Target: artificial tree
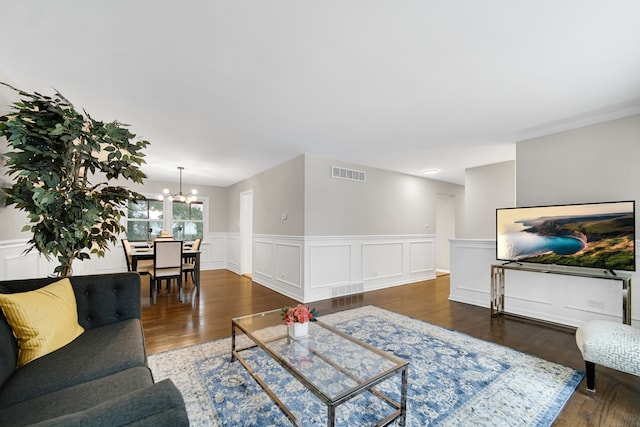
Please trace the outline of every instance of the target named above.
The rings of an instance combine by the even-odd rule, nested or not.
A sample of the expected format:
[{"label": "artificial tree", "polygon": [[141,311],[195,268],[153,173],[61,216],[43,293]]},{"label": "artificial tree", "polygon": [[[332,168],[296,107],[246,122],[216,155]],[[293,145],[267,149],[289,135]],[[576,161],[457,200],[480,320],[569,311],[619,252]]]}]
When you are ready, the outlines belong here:
[{"label": "artificial tree", "polygon": [[57,258],[59,264],[54,271],[60,276],[71,276],[73,261],[89,259],[93,253],[101,258],[126,228],[120,223],[128,201],[144,197],[122,186],[109,185],[109,181],[121,178],[141,184],[146,176],[140,169],[144,155],[143,150],[150,142],[136,139],[126,126],[115,121],[107,123],[95,120],[85,112],[79,113],[71,103],[57,91],[53,97],[25,92],[5,83],[0,83],[18,92],[20,100],[12,104],[12,111],[0,117],[0,136],[6,136],[10,151],[6,152],[7,175],[13,178],[12,186],[3,188],[6,203],[28,213],[29,223],[21,230],[33,232],[26,251],[36,250],[48,259]]}]

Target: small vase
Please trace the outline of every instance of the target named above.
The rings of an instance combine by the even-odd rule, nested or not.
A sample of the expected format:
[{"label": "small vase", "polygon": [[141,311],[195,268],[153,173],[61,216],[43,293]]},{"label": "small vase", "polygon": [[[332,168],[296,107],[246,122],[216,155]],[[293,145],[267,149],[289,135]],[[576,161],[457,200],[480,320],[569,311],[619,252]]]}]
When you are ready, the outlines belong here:
[{"label": "small vase", "polygon": [[308,332],[309,322],[299,323],[296,322],[288,327],[289,335],[292,339],[297,340],[297,339],[304,338],[308,336]]}]

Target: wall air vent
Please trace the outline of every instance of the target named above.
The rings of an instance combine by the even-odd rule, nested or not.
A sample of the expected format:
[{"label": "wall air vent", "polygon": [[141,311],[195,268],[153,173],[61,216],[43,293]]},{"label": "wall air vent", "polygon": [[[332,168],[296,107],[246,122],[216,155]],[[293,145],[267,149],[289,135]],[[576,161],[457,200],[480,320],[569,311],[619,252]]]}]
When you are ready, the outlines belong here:
[{"label": "wall air vent", "polygon": [[350,180],[362,182],[366,182],[366,173],[367,172],[333,166],[331,168],[331,175],[333,178]]}]

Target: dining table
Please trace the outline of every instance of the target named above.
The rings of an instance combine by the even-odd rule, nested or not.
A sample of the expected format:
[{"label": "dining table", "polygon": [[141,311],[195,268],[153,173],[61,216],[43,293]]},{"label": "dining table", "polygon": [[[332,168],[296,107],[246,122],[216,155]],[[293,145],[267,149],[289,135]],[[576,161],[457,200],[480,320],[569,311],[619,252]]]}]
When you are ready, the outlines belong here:
[{"label": "dining table", "polygon": [[[189,246],[184,246],[182,253],[183,259],[195,259],[194,268],[194,283],[197,297],[200,295],[200,256],[201,252],[199,250],[195,250]],[[131,267],[134,272],[137,268],[137,264],[139,260],[154,260],[154,251],[152,247],[131,247]]]}]

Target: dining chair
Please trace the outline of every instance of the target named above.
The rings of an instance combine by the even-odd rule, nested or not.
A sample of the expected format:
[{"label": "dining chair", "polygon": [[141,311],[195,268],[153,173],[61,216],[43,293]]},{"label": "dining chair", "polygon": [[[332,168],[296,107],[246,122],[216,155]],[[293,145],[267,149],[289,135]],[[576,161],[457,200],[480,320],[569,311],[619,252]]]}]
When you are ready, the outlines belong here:
[{"label": "dining chair", "polygon": [[[184,273],[185,281],[186,283],[187,279],[187,273],[188,275],[190,272],[192,283],[195,283],[195,275],[196,259],[195,255],[189,255],[184,257],[184,261],[182,268]],[[192,245],[191,248],[194,251],[199,251],[200,246],[201,242],[201,238],[197,238]]]},{"label": "dining chair", "polygon": [[[142,275],[150,275],[153,268],[153,260],[139,260],[135,271]],[[126,259],[127,271],[133,271],[132,267],[131,250],[131,245],[128,239],[123,239],[121,240]]]},{"label": "dining chair", "polygon": [[167,231],[166,230],[162,230],[160,235],[153,240],[156,241],[170,241],[175,240],[173,236]]},{"label": "dining chair", "polygon": [[150,283],[153,301],[155,305],[159,286],[162,280],[167,280],[169,286],[172,279],[176,279],[178,283],[179,297],[180,302],[183,302],[182,279],[182,267],[183,263],[182,256],[183,241],[175,240],[171,241],[156,241],[154,245],[154,267],[151,273],[151,278]]}]

